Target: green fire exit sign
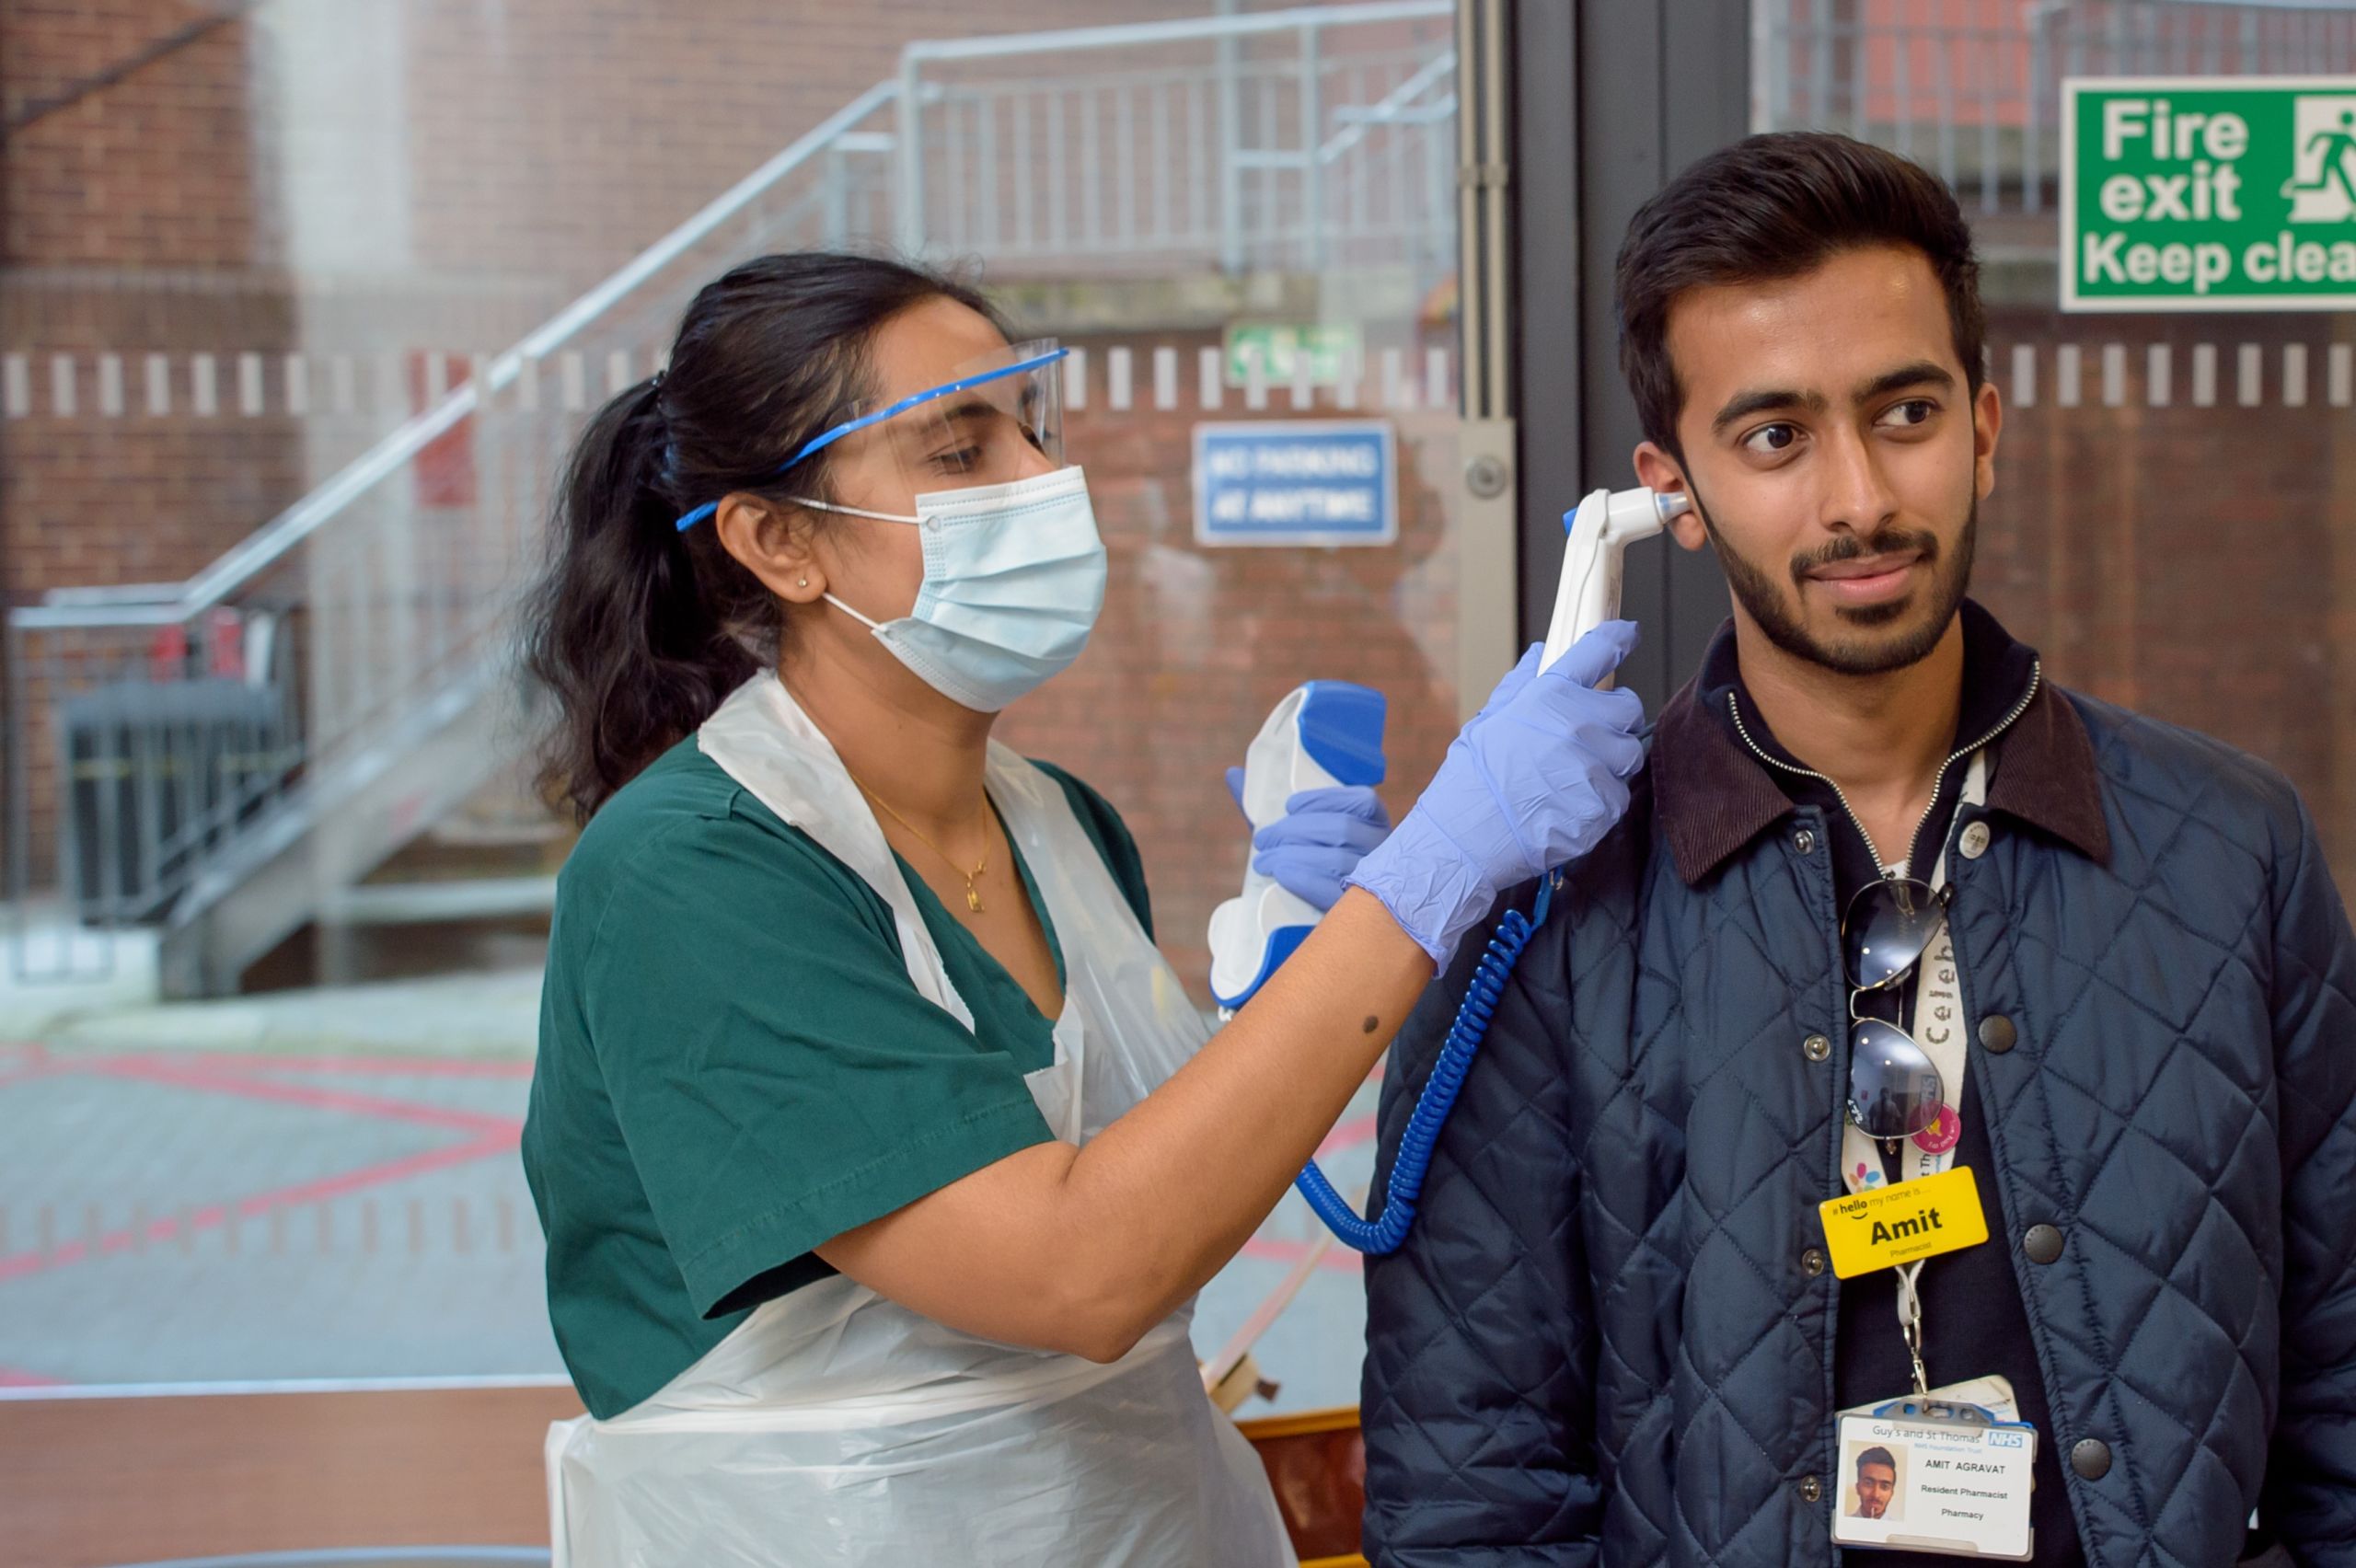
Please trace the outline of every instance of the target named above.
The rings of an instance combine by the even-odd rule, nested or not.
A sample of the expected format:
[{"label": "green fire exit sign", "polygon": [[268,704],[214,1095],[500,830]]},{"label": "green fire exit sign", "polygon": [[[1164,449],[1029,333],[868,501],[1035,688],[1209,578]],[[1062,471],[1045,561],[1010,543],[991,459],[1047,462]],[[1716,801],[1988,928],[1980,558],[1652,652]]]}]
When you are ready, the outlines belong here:
[{"label": "green fire exit sign", "polygon": [[2063,83],[2061,218],[2062,304],[2068,310],[2338,310],[2356,308],[2356,77],[2075,78]]}]

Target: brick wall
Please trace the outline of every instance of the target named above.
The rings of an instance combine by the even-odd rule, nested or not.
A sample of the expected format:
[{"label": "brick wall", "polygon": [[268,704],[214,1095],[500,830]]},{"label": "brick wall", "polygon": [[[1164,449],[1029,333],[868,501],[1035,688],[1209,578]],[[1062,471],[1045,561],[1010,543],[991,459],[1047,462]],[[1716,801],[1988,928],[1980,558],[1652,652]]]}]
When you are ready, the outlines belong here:
[{"label": "brick wall", "polygon": [[[243,24],[231,21],[115,84],[54,110],[7,138],[0,239],[8,266],[239,268],[254,262],[258,240]],[[211,12],[184,0],[16,0],[0,10],[0,98],[10,124]]]},{"label": "brick wall", "polygon": [[[0,342],[25,350],[174,349],[228,343],[260,351],[286,344],[292,322],[283,282],[264,276],[269,242],[261,228],[248,97],[245,24],[233,21],[10,133],[0,172]],[[187,575],[293,494],[284,431],[249,430],[225,444],[167,419],[150,424],[12,421],[0,429],[0,592],[20,603],[50,586]],[[0,8],[0,102],[11,125],[209,13],[182,0],[79,0],[73,5],[19,2]]]},{"label": "brick wall", "polygon": [[[2301,316],[2237,317],[2222,332],[2213,317],[2085,318],[2011,312],[1991,323],[1995,340],[2078,345],[2082,383],[2066,407],[2055,353],[2043,354],[2034,404],[2009,410],[1994,495],[1984,510],[1979,593],[2020,635],[2042,650],[2050,674],[2066,685],[2225,740],[2283,768],[2307,799],[2342,886],[2356,887],[2356,459],[2345,367],[2335,388],[2330,356],[2349,354],[2349,329],[2332,319]],[[2213,352],[2212,405],[2197,406],[2200,345]],[[2154,407],[2153,349],[2165,351],[2166,407]],[[2013,393],[2008,354],[1998,350],[1997,385]],[[2293,386],[2285,351],[2304,361],[2304,386]],[[2115,344],[2119,375],[2108,386],[2103,359]]]}]

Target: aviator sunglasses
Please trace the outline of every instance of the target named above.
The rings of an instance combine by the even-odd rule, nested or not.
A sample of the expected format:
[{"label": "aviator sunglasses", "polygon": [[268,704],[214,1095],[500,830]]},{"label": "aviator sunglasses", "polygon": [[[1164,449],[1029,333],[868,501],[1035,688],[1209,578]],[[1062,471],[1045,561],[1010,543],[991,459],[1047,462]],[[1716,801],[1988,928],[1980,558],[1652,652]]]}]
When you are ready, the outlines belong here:
[{"label": "aviator sunglasses", "polygon": [[1851,992],[1852,1043],[1848,1117],[1871,1138],[1892,1141],[1923,1132],[1936,1121],[1945,1101],[1941,1074],[1925,1051],[1905,1030],[1860,1011],[1865,997],[1891,990],[1915,972],[1946,920],[1947,894],[1914,878],[1887,878],[1866,885],[1853,898],[1842,924],[1844,967]]}]

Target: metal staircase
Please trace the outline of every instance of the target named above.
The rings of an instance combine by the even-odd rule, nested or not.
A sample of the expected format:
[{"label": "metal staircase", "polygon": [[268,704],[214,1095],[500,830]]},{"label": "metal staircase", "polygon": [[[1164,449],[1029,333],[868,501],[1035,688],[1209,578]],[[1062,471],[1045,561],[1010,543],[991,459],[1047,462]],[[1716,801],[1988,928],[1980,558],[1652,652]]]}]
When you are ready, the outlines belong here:
[{"label": "metal staircase", "polygon": [[[1380,0],[1376,3],[910,45],[895,77],[868,88],[511,349],[475,363],[471,376],[184,583],[60,592],[8,616],[6,880],[19,977],[64,974],[111,930],[156,927],[166,995],[214,995],[514,761],[528,743],[507,618],[534,558],[561,458],[587,409],[651,372],[692,291],[738,259],[787,248],[890,243],[905,253],[979,260],[993,281],[1407,266],[1437,277],[1453,261],[1452,0]],[[40,928],[74,932],[72,941],[28,940]]]}]

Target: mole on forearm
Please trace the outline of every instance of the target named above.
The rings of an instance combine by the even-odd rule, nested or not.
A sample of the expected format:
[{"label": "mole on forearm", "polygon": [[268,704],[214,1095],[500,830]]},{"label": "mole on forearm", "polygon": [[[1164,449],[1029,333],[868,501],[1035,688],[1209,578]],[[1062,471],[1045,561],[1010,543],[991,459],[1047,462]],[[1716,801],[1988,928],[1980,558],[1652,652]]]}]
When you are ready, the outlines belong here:
[{"label": "mole on forearm", "polygon": [[1365,1018],[1362,1027],[1362,1032],[1370,1035],[1376,1032],[1380,1026],[1380,1020],[1378,1015],[1369,1015]]}]

